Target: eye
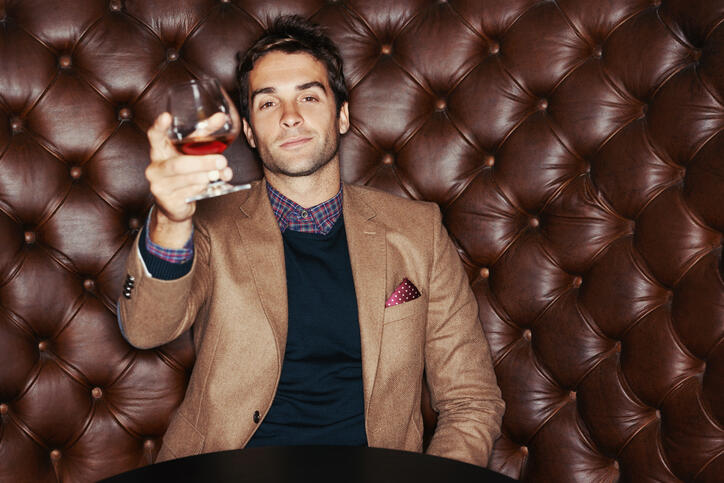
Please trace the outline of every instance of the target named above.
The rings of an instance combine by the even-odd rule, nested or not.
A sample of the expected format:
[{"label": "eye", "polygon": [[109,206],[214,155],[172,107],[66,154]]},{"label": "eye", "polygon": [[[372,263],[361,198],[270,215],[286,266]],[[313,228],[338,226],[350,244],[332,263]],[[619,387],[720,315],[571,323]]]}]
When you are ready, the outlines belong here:
[{"label": "eye", "polygon": [[271,101],[265,101],[259,105],[259,110],[264,110],[269,108],[273,106],[275,104]]},{"label": "eye", "polygon": [[316,97],[312,96],[304,96],[302,99],[303,102],[315,102],[319,100]]}]

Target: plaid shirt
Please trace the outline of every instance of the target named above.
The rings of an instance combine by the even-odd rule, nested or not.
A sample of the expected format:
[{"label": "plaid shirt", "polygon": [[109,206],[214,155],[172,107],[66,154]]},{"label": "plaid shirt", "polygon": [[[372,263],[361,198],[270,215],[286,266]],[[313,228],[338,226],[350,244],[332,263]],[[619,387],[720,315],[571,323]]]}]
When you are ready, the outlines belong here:
[{"label": "plaid shirt", "polygon": [[287,229],[294,231],[308,233],[326,234],[330,232],[342,211],[342,186],[334,197],[313,207],[306,209],[281,194],[268,183],[266,183],[267,193],[274,213],[282,233]]},{"label": "plaid shirt", "polygon": [[[193,226],[192,229],[192,234],[182,249],[172,249],[166,248],[155,243],[150,240],[150,236],[146,235],[145,238],[145,247],[148,252],[154,256],[169,263],[175,263],[179,264],[187,262],[193,258]],[[145,228],[147,235],[150,225],[150,220],[152,211],[150,209]]]},{"label": "plaid shirt", "polygon": [[[272,209],[282,233],[288,229],[293,231],[326,235],[332,228],[338,219],[342,211],[342,185],[334,197],[320,204],[306,209],[284,196],[266,182],[267,192]],[[170,263],[185,263],[193,258],[193,232],[183,249],[169,249],[158,245],[151,241],[149,236],[145,237],[145,246],[147,251],[156,257]],[[149,221],[145,224],[148,228]]]}]

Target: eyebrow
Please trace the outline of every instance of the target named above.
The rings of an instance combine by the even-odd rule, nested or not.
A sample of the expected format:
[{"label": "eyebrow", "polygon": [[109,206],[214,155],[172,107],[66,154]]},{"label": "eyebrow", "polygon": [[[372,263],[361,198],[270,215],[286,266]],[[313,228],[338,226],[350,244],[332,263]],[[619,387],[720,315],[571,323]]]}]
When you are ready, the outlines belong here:
[{"label": "eyebrow", "polygon": [[[313,81],[298,85],[295,88],[296,91],[303,91],[311,88],[316,87],[320,89],[326,94],[327,90],[321,82],[317,81]],[[276,88],[272,87],[266,87],[253,91],[251,97],[250,104],[253,104],[254,99],[257,95],[264,94],[273,94],[277,92]]]}]

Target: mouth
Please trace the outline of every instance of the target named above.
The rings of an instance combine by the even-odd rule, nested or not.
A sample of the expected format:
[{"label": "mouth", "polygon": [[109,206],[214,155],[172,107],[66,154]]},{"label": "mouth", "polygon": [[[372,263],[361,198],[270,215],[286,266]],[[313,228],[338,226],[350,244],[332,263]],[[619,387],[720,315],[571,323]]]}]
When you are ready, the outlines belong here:
[{"label": "mouth", "polygon": [[304,145],[313,139],[310,137],[305,137],[296,137],[290,138],[284,141],[280,146],[283,149],[295,149]]}]

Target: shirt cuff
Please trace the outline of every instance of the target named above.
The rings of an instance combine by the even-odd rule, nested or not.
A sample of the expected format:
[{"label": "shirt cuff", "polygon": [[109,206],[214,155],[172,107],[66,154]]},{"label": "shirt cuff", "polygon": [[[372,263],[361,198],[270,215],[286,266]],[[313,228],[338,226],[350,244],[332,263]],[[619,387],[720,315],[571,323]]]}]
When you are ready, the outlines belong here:
[{"label": "shirt cuff", "polygon": [[[148,225],[148,221],[144,226],[138,244],[139,250],[143,261],[146,268],[153,278],[164,280],[174,280],[182,277],[190,272],[194,257],[193,244],[193,238],[191,237],[183,249],[174,250],[165,248],[153,243],[147,235]],[[169,252],[173,252],[171,256],[166,256]]]},{"label": "shirt cuff", "polygon": [[[158,258],[167,262],[181,264],[193,259],[193,226],[192,229],[192,233],[182,249],[174,249],[166,248],[153,242],[147,235],[145,238],[145,247],[148,252]],[[146,224],[146,234],[150,223],[150,212]]]}]

